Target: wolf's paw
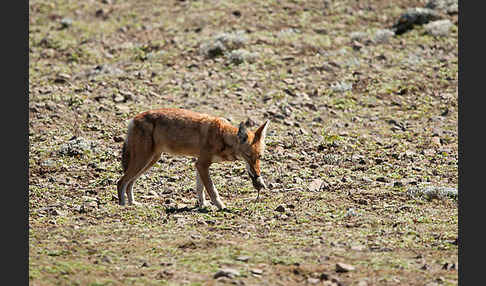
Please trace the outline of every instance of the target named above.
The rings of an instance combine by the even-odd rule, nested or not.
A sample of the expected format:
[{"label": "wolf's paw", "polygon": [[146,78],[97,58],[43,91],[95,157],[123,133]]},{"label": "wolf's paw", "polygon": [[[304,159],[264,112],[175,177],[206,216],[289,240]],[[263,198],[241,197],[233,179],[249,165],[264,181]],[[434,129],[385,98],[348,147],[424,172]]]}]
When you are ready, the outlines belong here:
[{"label": "wolf's paw", "polygon": [[129,202],[128,205],[139,206],[145,205],[143,203],[136,201],[131,201],[133,202]]},{"label": "wolf's paw", "polygon": [[214,203],[219,210],[227,209],[226,208],[226,206],[220,201],[215,201]]},{"label": "wolf's paw", "polygon": [[206,208],[210,207],[210,202],[206,200],[202,202],[198,201],[198,207],[201,208]]}]

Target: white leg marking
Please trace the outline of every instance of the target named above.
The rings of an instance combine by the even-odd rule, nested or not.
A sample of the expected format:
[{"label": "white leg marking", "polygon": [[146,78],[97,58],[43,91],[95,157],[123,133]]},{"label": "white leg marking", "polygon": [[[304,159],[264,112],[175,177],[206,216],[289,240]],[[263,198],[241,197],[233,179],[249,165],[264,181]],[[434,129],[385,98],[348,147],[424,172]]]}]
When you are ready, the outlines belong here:
[{"label": "white leg marking", "polygon": [[209,185],[212,192],[209,192],[212,203],[216,205],[218,208],[219,209],[224,209],[225,207],[224,203],[221,200],[217,190],[214,185],[210,177],[209,180]]},{"label": "white leg marking", "polygon": [[205,198],[204,187],[201,180],[199,173],[199,172],[196,168],[196,190],[198,197],[198,203],[200,208],[203,208],[208,206],[209,204]]}]

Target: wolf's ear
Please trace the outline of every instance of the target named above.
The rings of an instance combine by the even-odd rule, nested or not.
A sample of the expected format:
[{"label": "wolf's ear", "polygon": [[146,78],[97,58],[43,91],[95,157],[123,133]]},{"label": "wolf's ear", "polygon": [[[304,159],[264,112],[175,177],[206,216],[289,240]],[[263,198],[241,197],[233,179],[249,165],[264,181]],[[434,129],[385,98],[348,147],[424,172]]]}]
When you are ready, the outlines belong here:
[{"label": "wolf's ear", "polygon": [[265,144],[265,139],[268,126],[270,122],[270,120],[268,120],[258,128],[255,132],[255,136],[253,140],[253,143],[260,141],[261,144]]},{"label": "wolf's ear", "polygon": [[238,134],[238,138],[241,144],[242,143],[246,143],[248,140],[248,138],[246,126],[242,121],[239,125]]}]

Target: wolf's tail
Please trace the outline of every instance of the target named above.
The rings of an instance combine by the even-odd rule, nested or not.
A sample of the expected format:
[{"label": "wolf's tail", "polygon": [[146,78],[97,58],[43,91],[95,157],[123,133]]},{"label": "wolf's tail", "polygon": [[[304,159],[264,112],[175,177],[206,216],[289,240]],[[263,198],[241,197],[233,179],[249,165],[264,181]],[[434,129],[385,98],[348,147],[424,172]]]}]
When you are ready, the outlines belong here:
[{"label": "wolf's tail", "polygon": [[132,131],[133,125],[133,121],[130,121],[129,125],[128,126],[128,130],[122,149],[122,161],[121,161],[123,172],[126,172],[127,168],[128,170],[130,155],[130,150],[129,146],[128,146]]}]

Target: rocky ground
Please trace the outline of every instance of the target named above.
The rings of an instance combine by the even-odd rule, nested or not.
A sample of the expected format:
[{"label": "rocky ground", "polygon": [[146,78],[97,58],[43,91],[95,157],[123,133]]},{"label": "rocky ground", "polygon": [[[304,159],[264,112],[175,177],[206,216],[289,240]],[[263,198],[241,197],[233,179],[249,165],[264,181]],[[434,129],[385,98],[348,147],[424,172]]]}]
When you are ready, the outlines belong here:
[{"label": "rocky ground", "polygon": [[[212,1],[30,0],[29,11],[29,285],[334,285],[457,285],[458,234],[457,225],[458,142],[457,121],[458,46],[457,1],[395,1],[355,0],[332,1]],[[165,156],[135,185],[135,195],[142,206],[118,207],[115,186],[121,174],[121,148],[129,118],[142,111],[159,107],[178,107],[218,115],[235,124],[245,120],[252,129],[267,119],[271,120],[262,170],[269,189],[262,192],[258,202],[242,163],[212,165],[212,178],[229,210],[196,209],[194,158]]]}]

